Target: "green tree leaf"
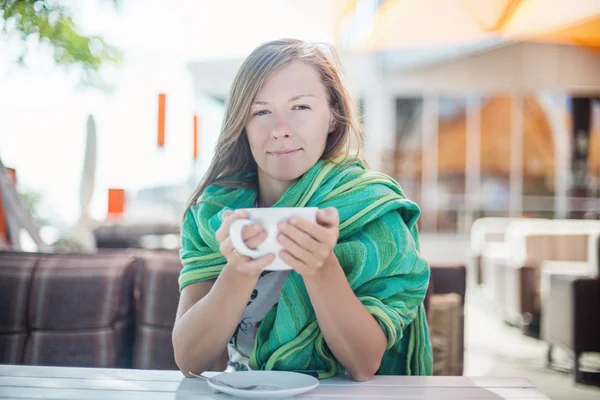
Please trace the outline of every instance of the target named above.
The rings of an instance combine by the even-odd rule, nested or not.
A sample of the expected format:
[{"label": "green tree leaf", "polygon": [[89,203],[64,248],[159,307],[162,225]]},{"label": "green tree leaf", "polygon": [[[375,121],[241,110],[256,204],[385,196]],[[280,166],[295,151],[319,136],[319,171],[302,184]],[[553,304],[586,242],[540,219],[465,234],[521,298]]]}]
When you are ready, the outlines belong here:
[{"label": "green tree leaf", "polygon": [[[25,43],[32,37],[51,46],[55,63],[67,67],[78,66],[82,68],[84,82],[94,85],[100,83],[99,73],[101,66],[107,63],[117,64],[121,60],[121,55],[118,49],[106,43],[101,36],[86,36],[81,34],[68,9],[57,0],[0,0],[0,35],[15,35],[23,44],[22,52],[15,61],[22,64],[26,58],[27,52]],[[110,0],[116,7],[121,0]]]}]

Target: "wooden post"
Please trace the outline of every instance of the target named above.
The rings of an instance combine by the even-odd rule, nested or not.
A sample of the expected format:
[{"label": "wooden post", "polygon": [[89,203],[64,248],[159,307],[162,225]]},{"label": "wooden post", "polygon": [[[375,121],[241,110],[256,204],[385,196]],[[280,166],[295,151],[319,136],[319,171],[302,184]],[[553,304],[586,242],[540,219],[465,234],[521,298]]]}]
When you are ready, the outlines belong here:
[{"label": "wooden post", "polygon": [[[5,225],[7,227],[9,217],[19,232],[22,228],[28,233],[40,251],[50,251],[51,247],[44,243],[39,234],[37,226],[27,208],[23,204],[13,181],[16,177],[16,173],[10,173],[0,159],[0,195],[2,199],[3,208],[0,212],[4,219]],[[13,236],[11,239],[12,247],[20,248],[18,238]]]},{"label": "wooden post", "polygon": [[11,240],[9,234],[7,215],[6,210],[4,206],[3,195],[3,189],[0,185],[0,248],[11,248]]},{"label": "wooden post", "polygon": [[571,99],[572,131],[572,136],[571,179],[569,194],[572,199],[569,215],[572,218],[576,219],[585,217],[585,211],[581,209],[583,204],[578,199],[589,197],[589,151],[591,124],[592,112],[591,114],[592,99],[587,97],[576,97]]},{"label": "wooden post", "polygon": [[[0,247],[4,247],[7,248],[11,246],[12,242],[10,237],[10,233],[8,224],[7,213],[4,204],[2,191],[2,187],[0,185]],[[17,184],[16,170],[12,168],[6,168],[9,178],[13,185]]]}]

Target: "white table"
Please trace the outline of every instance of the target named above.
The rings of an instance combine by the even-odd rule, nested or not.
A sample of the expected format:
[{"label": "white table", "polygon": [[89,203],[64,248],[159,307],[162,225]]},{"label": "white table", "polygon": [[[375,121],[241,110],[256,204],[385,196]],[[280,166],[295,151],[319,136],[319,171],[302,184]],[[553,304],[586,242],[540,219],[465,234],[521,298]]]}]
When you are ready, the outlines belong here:
[{"label": "white table", "polygon": [[[196,399],[225,399],[233,397],[222,394],[214,394],[203,380],[186,378],[178,371],[51,367],[0,365],[0,398],[23,399],[124,399],[131,400]],[[334,378],[322,381],[317,389],[297,398],[314,400],[357,399],[377,400],[382,399],[431,399],[518,399],[522,400],[535,399],[549,399],[539,391],[525,378],[475,377],[446,377],[440,376],[428,377],[376,376],[372,381],[361,383],[342,378]]]}]

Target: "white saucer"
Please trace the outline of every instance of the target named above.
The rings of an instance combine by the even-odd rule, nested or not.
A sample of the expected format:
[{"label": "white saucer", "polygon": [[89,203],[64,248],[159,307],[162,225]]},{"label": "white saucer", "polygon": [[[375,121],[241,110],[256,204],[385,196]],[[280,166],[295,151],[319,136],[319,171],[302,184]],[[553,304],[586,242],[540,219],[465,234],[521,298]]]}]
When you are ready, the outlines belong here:
[{"label": "white saucer", "polygon": [[209,386],[214,389],[219,391],[236,397],[250,399],[281,399],[288,398],[311,391],[319,385],[318,379],[305,374],[282,371],[239,371],[241,372],[225,373],[219,374],[212,377],[217,380],[228,384],[237,386],[262,385],[253,390],[241,390],[231,388],[213,381],[208,381]]}]

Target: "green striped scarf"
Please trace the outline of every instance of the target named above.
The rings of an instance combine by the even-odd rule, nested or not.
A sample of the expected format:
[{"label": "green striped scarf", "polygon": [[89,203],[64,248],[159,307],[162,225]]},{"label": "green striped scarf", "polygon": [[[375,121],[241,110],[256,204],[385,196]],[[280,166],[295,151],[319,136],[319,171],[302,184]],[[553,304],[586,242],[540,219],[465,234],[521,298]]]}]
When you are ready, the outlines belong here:
[{"label": "green striped scarf", "polygon": [[[339,239],[334,251],[355,294],[378,322],[387,336],[388,342],[378,374],[389,375],[432,375],[432,354],[423,303],[430,276],[428,264],[420,257],[416,221],[420,214],[418,206],[405,197],[399,185],[388,176],[368,170],[359,159],[343,164],[320,161],[291,186],[273,207],[336,207],[340,215]],[[283,286],[278,304],[269,311],[258,330],[255,345],[250,356],[251,369],[298,371],[311,373],[321,379],[344,373],[344,369],[329,349],[321,332],[302,277],[292,270]],[[179,280],[180,289],[189,284],[216,278],[227,262],[220,252],[215,233],[222,223],[222,214],[227,209],[251,208],[255,202],[257,195],[256,189],[234,189],[210,185],[200,199],[211,203],[201,202],[188,210],[182,226],[182,247],[180,253],[183,265]],[[223,203],[227,208],[216,206]]]}]

